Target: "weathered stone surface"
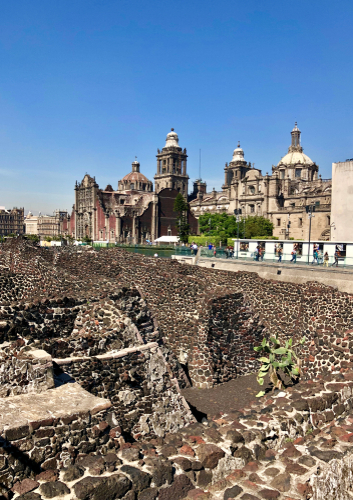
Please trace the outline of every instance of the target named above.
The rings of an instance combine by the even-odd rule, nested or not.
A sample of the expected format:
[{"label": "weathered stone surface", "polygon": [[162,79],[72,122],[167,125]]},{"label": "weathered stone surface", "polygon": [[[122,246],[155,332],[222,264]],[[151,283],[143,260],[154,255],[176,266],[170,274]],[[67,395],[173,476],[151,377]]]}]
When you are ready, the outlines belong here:
[{"label": "weathered stone surface", "polygon": [[26,493],[17,497],[16,500],[42,500],[42,496],[38,493],[34,492],[28,492],[30,493]]},{"label": "weathered stone surface", "polygon": [[22,481],[17,483],[13,486],[12,490],[20,495],[31,491],[35,489],[39,486],[38,482],[28,478],[27,478]]},{"label": "weathered stone surface", "polygon": [[157,498],[158,494],[158,488],[147,488],[139,493],[138,496],[138,500],[154,500]]},{"label": "weathered stone surface", "polygon": [[222,449],[215,445],[211,444],[201,444],[197,449],[198,458],[199,458],[203,466],[206,468],[214,469],[217,465],[220,459],[224,457],[226,453]]},{"label": "weathered stone surface", "polygon": [[243,490],[240,486],[236,485],[232,487],[225,490],[223,498],[225,499],[223,500],[227,500],[231,498],[235,498],[239,496],[243,491]]},{"label": "weathered stone surface", "polygon": [[183,457],[180,457],[173,459],[173,462],[179,466],[183,471],[188,471],[192,469],[195,470],[192,466],[192,462],[188,459]]},{"label": "weathered stone surface", "polygon": [[82,477],[84,473],[84,469],[83,468],[76,465],[72,465],[74,466],[69,466],[64,473],[63,478],[64,482],[69,482],[73,481]]},{"label": "weathered stone surface", "polygon": [[325,451],[317,449],[315,449],[310,451],[311,455],[325,462],[329,462],[334,459],[338,459],[342,458],[343,454],[340,452],[333,450]]},{"label": "weathered stone surface", "polygon": [[55,481],[57,482],[49,482],[41,484],[39,490],[40,488],[40,493],[46,498],[58,498],[70,493],[70,489],[63,483],[59,481]]},{"label": "weathered stone surface", "polygon": [[280,497],[280,493],[277,491],[268,489],[264,489],[258,492],[259,495],[261,499],[262,498],[266,500],[270,500],[279,498]]},{"label": "weathered stone surface", "polygon": [[189,491],[194,489],[193,485],[189,478],[185,475],[176,476],[172,485],[166,488],[161,489],[159,495],[159,500],[180,500],[186,497]]},{"label": "weathered stone surface", "polygon": [[283,474],[279,474],[271,481],[270,485],[277,490],[278,490],[283,493],[289,491],[291,484],[291,478],[290,474],[286,473],[281,473]]},{"label": "weathered stone surface", "polygon": [[152,477],[151,475],[134,467],[127,465],[121,466],[121,471],[128,475],[131,480],[133,485],[133,489],[137,491],[141,491],[149,487]]},{"label": "weathered stone surface", "polygon": [[201,470],[201,471],[197,473],[197,485],[202,488],[207,488],[207,486],[211,483],[212,479],[212,472]]},{"label": "weathered stone surface", "polygon": [[86,477],[77,482],[74,486],[75,495],[80,500],[103,500],[113,500],[116,498],[122,498],[128,491],[132,485],[128,478],[120,474],[116,474],[106,477]]},{"label": "weathered stone surface", "polygon": [[172,481],[173,473],[173,469],[171,465],[165,462],[161,462],[159,461],[155,463],[155,467],[152,474],[152,479],[154,483],[157,487],[159,487],[165,484],[170,484]]}]

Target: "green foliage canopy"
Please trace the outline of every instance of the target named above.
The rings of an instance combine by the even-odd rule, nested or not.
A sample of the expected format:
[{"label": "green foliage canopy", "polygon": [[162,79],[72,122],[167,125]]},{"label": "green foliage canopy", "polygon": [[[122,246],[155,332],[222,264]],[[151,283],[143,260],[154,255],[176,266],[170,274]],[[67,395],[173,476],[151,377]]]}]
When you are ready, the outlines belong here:
[{"label": "green foliage canopy", "polygon": [[175,199],[173,211],[177,213],[178,215],[176,227],[180,241],[186,243],[188,242],[188,238],[190,231],[190,227],[187,220],[187,215],[189,208],[188,204],[181,193],[178,193]]},{"label": "green foliage canopy", "polygon": [[[231,238],[237,237],[237,227],[236,216],[224,213],[216,214],[204,213],[199,219],[200,232],[206,236],[217,236],[224,240]],[[244,218],[240,217],[239,228],[239,237],[249,239],[253,237],[272,236],[273,228],[273,223],[262,216],[255,215]]]}]

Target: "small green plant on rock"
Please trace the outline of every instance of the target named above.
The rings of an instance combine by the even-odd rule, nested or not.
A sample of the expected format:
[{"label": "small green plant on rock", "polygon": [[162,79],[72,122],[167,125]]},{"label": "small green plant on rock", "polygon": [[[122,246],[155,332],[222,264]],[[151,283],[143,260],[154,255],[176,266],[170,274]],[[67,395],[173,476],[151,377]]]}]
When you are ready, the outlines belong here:
[{"label": "small green plant on rock", "polygon": [[[293,345],[293,340],[292,338],[285,342],[285,347],[281,346],[277,334],[276,337],[271,337],[269,341],[265,338],[263,340],[260,346],[254,347],[255,352],[262,352],[269,357],[260,357],[259,360],[262,364],[257,376],[258,383],[262,386],[264,382],[264,378],[268,373],[273,386],[273,390],[277,388],[280,390],[284,389],[284,383],[281,377],[280,370],[292,380],[297,380],[300,375],[300,361],[293,350],[296,345]],[[260,397],[264,395],[266,391],[260,391],[255,397]],[[303,345],[305,341],[305,337],[303,337],[297,345]]]}]

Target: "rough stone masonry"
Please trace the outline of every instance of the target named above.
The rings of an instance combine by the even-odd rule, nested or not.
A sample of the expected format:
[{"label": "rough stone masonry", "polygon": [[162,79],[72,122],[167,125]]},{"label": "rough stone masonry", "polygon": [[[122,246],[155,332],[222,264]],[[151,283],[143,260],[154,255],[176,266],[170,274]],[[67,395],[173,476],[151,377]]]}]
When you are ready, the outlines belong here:
[{"label": "rough stone masonry", "polygon": [[[346,499],[352,495],[353,381],[352,296],[315,283],[299,285],[262,280],[254,273],[234,273],[187,267],[173,261],[148,258],[113,249],[98,252],[90,248],[39,249],[21,239],[0,245],[0,490],[2,497],[35,500],[51,498],[81,499],[122,498],[126,500],[239,499],[244,500],[313,498],[317,500]],[[178,388],[190,385],[208,387],[256,370],[259,364],[252,348],[265,336],[277,333],[282,339],[307,335],[308,339],[300,354],[304,365],[302,382],[285,392],[274,394],[237,413],[220,415],[209,421],[197,424]]]}]

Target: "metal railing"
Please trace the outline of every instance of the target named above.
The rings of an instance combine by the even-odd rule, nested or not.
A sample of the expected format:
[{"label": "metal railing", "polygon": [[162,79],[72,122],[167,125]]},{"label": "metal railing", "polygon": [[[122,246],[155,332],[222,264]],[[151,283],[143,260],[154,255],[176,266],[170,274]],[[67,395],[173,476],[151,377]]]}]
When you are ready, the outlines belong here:
[{"label": "metal railing", "polygon": [[[275,253],[264,252],[260,255],[255,252],[246,252],[246,256],[239,254],[244,254],[245,252],[240,250],[237,260],[236,252],[227,250],[226,248],[218,248],[215,250],[210,250],[206,248],[201,248],[200,257],[209,258],[219,258],[235,260],[248,261],[263,263],[279,263],[289,265],[314,266],[323,268],[336,266],[335,260],[333,256],[329,256],[329,259],[326,264],[322,256],[315,260],[313,256],[310,256],[308,265],[308,260],[307,255],[298,255],[294,256],[291,254],[282,254],[280,261],[279,255]],[[342,268],[353,268],[353,257],[339,257],[337,267]]]}]

